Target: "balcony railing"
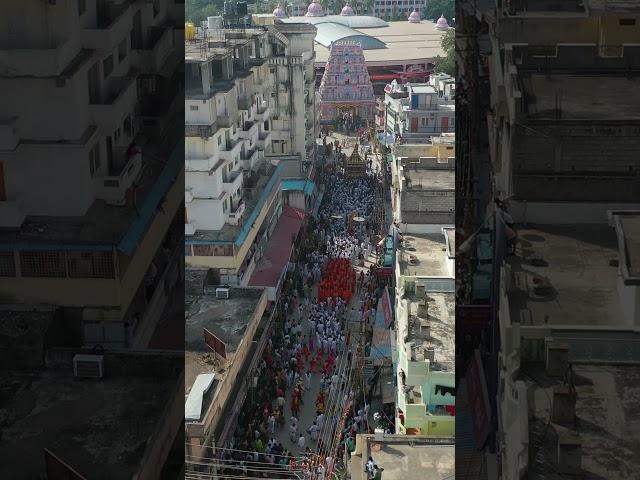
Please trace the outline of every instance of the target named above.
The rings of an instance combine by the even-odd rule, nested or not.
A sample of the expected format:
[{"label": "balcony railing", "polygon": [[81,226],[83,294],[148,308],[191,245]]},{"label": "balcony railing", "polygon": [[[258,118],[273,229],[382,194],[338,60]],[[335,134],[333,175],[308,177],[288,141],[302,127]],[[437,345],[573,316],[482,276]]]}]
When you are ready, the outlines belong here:
[{"label": "balcony railing", "polygon": [[197,137],[208,138],[213,136],[217,131],[217,123],[215,122],[209,125],[195,124],[185,124],[185,136],[190,137]]},{"label": "balcony railing", "polygon": [[137,87],[135,75],[130,75],[127,77],[114,78],[105,93],[97,98],[91,98],[89,108],[92,121],[107,132],[115,130],[121,123],[123,118],[132,111],[137,102]]},{"label": "balcony railing", "polygon": [[229,213],[228,222],[233,225],[238,225],[245,211],[246,207],[244,201],[240,201]]},{"label": "balcony railing", "polygon": [[164,28],[151,28],[150,35],[148,41],[141,48],[132,50],[133,54],[137,57],[136,65],[143,71],[159,71],[174,47],[174,32],[173,27],[166,27]]},{"label": "balcony railing", "polygon": [[97,15],[96,23],[82,31],[82,40],[83,46],[100,52],[110,52],[114,50],[125,36],[127,36],[131,30],[131,24],[129,11],[132,6],[132,2],[127,1],[119,5],[117,11],[104,12]]},{"label": "balcony railing", "polygon": [[118,174],[108,176],[95,179],[94,184],[96,198],[103,200],[112,205],[124,205],[126,202],[126,192],[137,178],[142,168],[142,154],[138,153],[131,156]]},{"label": "balcony railing", "polygon": [[20,46],[14,48],[0,49],[0,71],[7,71],[16,76],[27,75],[39,77],[59,75],[70,63],[78,52],[74,49],[70,40],[66,40],[58,45],[52,46],[46,45],[39,48],[20,48]]}]

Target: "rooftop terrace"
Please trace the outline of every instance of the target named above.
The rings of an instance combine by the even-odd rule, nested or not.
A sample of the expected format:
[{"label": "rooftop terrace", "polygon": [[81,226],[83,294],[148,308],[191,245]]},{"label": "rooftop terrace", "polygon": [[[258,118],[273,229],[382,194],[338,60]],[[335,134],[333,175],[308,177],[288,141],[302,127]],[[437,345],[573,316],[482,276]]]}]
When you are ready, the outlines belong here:
[{"label": "rooftop terrace", "polygon": [[551,75],[534,74],[534,75],[521,77],[524,90],[528,117],[532,119],[556,119],[558,110],[562,119],[569,120],[583,119],[588,120],[601,120],[605,119],[626,120],[640,120],[640,114],[635,106],[640,104],[640,79],[626,76],[609,76],[605,79],[601,76]]},{"label": "rooftop terrace", "polygon": [[176,369],[163,370],[163,375],[154,376],[140,372],[131,375],[115,374],[105,358],[105,369],[110,373],[101,380],[76,380],[70,370],[40,371],[0,371],[0,413],[3,423],[2,437],[0,441],[0,462],[3,471],[17,473],[13,478],[32,479],[41,478],[45,470],[43,449],[47,448],[87,478],[99,480],[124,480],[136,477],[146,450],[155,442],[150,438],[161,423],[174,421],[179,425],[179,419],[166,417],[165,409],[181,387]]},{"label": "rooftop terrace", "polygon": [[578,434],[582,452],[581,466],[584,479],[613,480],[625,478],[635,478],[640,468],[640,424],[638,420],[638,407],[640,400],[640,370],[637,366],[573,365],[577,397],[575,430],[572,425],[562,425],[552,422],[546,427],[550,412],[550,399],[553,395],[553,387],[559,384],[558,378],[547,377],[543,365],[527,365],[522,370],[524,379],[528,385],[530,402],[529,409],[536,418],[529,423],[530,445],[535,445],[541,442],[542,448],[529,467],[529,478],[536,480],[560,480],[568,477],[558,473],[557,448],[557,437],[572,432]]},{"label": "rooftop terrace", "polygon": [[[186,368],[185,377],[186,393],[188,393],[197,375],[205,373],[216,373],[216,381],[220,382],[224,379],[229,363],[233,361],[234,355],[253,317],[263,295],[263,290],[256,288],[230,288],[230,299],[217,299],[215,295],[215,286],[205,286],[207,271],[187,269],[185,273],[185,362]],[[226,344],[226,360],[224,363],[205,342],[204,333],[205,328]]]},{"label": "rooftop terrace", "polygon": [[514,291],[509,294],[512,321],[528,325],[583,325],[588,326],[621,325],[624,317],[620,306],[617,289],[618,255],[618,245],[614,229],[606,225],[574,225],[538,226],[518,229],[517,257],[509,257],[507,261],[512,270]]},{"label": "rooftop terrace", "polygon": [[383,442],[375,441],[373,435],[359,435],[357,441],[359,445],[364,442],[361,454],[352,455],[350,472],[352,480],[366,480],[365,467],[368,457],[372,456],[375,463],[380,467],[384,468],[383,476],[384,480],[418,480],[427,479],[442,480],[454,477],[455,465],[455,446],[444,440],[415,436],[408,437],[400,435],[385,435]]},{"label": "rooftop terrace", "polygon": [[398,256],[401,276],[421,276],[444,277],[449,275],[447,267],[447,247],[446,240],[443,234],[439,233],[432,234],[408,234],[404,235],[404,242],[403,246],[398,248]]},{"label": "rooftop terrace", "polygon": [[[408,329],[407,339],[418,349],[434,348],[434,361],[431,365],[431,371],[455,372],[455,295],[452,287],[450,292],[426,292],[420,296],[413,294],[407,296],[409,308]],[[426,303],[427,306],[425,310],[421,305]]]},{"label": "rooftop terrace", "polygon": [[78,217],[51,216],[43,217],[32,216],[27,218],[19,230],[0,230],[0,249],[18,249],[27,245],[32,248],[39,245],[43,248],[48,247],[54,249],[83,246],[93,249],[111,250],[115,244],[126,254],[131,255],[137,246],[137,241],[152,221],[162,199],[174,184],[175,177],[179,174],[182,163],[183,142],[176,145],[155,144],[151,142],[143,146],[142,164],[141,171],[147,172],[137,180],[137,203],[129,202],[124,206],[109,205],[103,200],[95,200],[85,215]]}]

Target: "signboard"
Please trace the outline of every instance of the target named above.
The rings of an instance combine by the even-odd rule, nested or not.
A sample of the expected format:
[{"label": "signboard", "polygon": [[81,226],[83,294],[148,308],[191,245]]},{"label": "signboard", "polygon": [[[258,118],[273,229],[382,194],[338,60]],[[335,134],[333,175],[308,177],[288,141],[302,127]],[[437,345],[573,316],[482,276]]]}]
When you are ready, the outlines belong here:
[{"label": "signboard", "polygon": [[47,477],[47,480],[87,480],[71,467],[46,448],[44,449],[45,463],[45,469]]},{"label": "signboard", "polygon": [[391,278],[393,277],[393,267],[379,267],[375,269],[375,272],[376,278],[382,279]]},{"label": "signboard", "polygon": [[489,305],[458,305],[456,308],[456,326],[466,332],[475,332],[485,328],[491,324],[492,312],[492,307]]},{"label": "signboard", "polygon": [[472,412],[473,424],[477,448],[482,448],[489,434],[490,428],[490,409],[488,395],[483,367],[479,351],[476,350],[470,364],[467,374],[467,388]]},{"label": "signboard", "polygon": [[390,298],[388,288],[389,287],[385,286],[382,297],[382,306],[385,324],[385,328],[389,328],[393,321],[393,317]]},{"label": "signboard", "polygon": [[214,351],[220,356],[226,360],[226,344],[223,342],[216,336],[205,328],[203,329],[204,335],[205,343]]}]

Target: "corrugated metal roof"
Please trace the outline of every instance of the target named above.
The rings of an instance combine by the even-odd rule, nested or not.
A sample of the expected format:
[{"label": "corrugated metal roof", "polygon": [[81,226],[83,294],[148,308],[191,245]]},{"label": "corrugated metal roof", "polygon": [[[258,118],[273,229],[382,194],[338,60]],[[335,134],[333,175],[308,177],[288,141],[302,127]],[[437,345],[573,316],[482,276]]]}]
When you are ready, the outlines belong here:
[{"label": "corrugated metal roof", "polygon": [[359,42],[363,50],[378,49],[386,48],[385,44],[380,40],[348,27],[337,23],[321,23],[316,25],[317,31],[315,41],[328,48],[334,42],[347,39]]},{"label": "corrugated metal roof", "polygon": [[216,374],[199,374],[196,379],[185,402],[185,421],[199,421],[202,413],[202,404],[205,393],[211,388]]}]

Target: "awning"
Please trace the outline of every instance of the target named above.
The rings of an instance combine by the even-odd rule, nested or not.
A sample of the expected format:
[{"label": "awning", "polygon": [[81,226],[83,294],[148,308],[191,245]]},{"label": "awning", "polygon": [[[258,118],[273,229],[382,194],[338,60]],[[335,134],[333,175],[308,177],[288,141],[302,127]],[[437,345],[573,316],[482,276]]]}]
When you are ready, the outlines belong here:
[{"label": "awning", "polygon": [[266,287],[277,287],[281,277],[289,262],[293,246],[293,241],[299,231],[304,219],[304,212],[293,207],[287,206],[283,208],[282,214],[277,223],[272,236],[269,240],[265,254],[259,261],[249,281],[249,286]]},{"label": "awning", "polygon": [[303,191],[305,195],[312,195],[315,188],[315,183],[309,180],[291,179],[287,179],[281,181],[281,191]]}]

